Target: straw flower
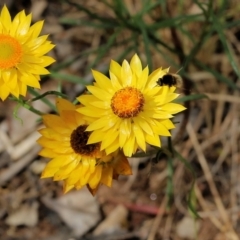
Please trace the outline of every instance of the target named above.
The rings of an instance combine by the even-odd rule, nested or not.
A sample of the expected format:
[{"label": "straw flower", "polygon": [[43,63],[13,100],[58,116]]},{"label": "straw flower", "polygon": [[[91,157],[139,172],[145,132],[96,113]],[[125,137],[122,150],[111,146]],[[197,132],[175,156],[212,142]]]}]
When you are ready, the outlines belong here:
[{"label": "straw flower", "polygon": [[44,169],[41,177],[44,178],[53,177],[54,181],[64,180],[64,192],[66,192],[73,188],[79,189],[86,185],[92,194],[95,194],[100,184],[104,184],[110,188],[112,184],[112,179],[117,179],[119,175],[127,175],[131,174],[131,168],[126,157],[119,150],[107,156],[104,151],[100,151],[100,143],[86,145],[90,134],[91,133],[84,131],[88,126],[89,119],[83,119],[82,115],[76,111],[76,106],[66,100],[58,98],[56,104],[59,115],[47,114],[43,116],[43,121],[46,127],[40,130],[39,131],[42,136],[37,141],[43,148],[38,155],[40,155],[51,159]]},{"label": "straw flower", "polygon": [[93,95],[82,95],[77,99],[85,106],[76,110],[84,115],[96,119],[85,129],[92,132],[89,138],[88,144],[101,143],[101,150],[105,150],[108,155],[118,149],[122,149],[125,155],[131,157],[139,148],[145,151],[148,144],[160,147],[161,144],[159,136],[171,136],[169,130],[175,127],[170,119],[177,113],[185,109],[182,105],[171,102],[180,95],[174,92],[176,87],[158,86],[157,83],[158,79],[167,73],[168,69],[159,68],[149,75],[149,70],[147,66],[143,69],[139,58],[135,53],[129,64],[125,59],[121,65],[112,60],[109,72],[110,78],[97,71],[93,71],[93,75],[95,80],[94,86],[88,86],[87,89]]},{"label": "straw flower", "polygon": [[30,26],[31,22],[31,14],[26,15],[24,11],[19,12],[12,21],[7,7],[4,5],[0,14],[0,97],[3,101],[11,94],[19,99],[19,95],[26,96],[27,86],[37,88],[41,88],[39,83],[40,79],[39,75],[43,75],[49,73],[46,67],[55,61],[53,58],[44,55],[51,50],[55,46],[49,41],[47,41],[48,35],[39,36],[43,26],[43,21],[36,22],[34,25]]}]

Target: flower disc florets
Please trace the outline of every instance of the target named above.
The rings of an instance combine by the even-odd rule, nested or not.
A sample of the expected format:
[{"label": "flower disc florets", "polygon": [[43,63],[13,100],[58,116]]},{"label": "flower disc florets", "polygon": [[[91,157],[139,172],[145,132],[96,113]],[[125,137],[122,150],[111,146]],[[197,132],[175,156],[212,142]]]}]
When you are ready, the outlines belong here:
[{"label": "flower disc florets", "polygon": [[142,93],[137,89],[132,87],[125,87],[125,88],[118,90],[114,95],[111,100],[111,107],[115,115],[116,115],[121,118],[131,118],[137,116],[139,112],[143,111],[144,101],[144,97]]},{"label": "flower disc florets", "polygon": [[94,155],[95,151],[99,151],[100,147],[100,145],[99,143],[95,144],[87,144],[89,138],[90,132],[86,132],[87,125],[80,125],[82,126],[78,126],[72,133],[70,139],[71,146],[75,153],[83,155],[88,156]]}]

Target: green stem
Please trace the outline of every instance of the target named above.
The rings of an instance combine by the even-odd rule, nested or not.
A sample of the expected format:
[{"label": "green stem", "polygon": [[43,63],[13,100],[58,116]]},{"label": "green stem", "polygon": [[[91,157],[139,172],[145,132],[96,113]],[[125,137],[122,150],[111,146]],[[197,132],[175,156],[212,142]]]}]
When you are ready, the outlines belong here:
[{"label": "green stem", "polygon": [[[55,105],[51,103],[48,99],[44,98],[42,99],[40,98],[42,102],[43,102],[53,110],[56,111]],[[42,95],[40,94],[36,91],[33,89],[29,87],[28,90],[33,96],[38,97]]]},{"label": "green stem", "polygon": [[36,109],[29,104],[28,101],[26,101],[21,98],[19,98],[11,97],[10,99],[18,103],[17,108],[16,106],[16,110],[14,114],[16,118],[18,118],[17,115],[16,111],[18,110],[20,106],[21,106],[30,111],[40,116],[42,116],[44,113]]},{"label": "green stem", "polygon": [[22,102],[24,103],[19,103],[21,106],[36,114],[40,116],[44,115],[45,114],[40,111],[36,109],[27,103],[28,102]]},{"label": "green stem", "polygon": [[51,94],[59,96],[67,99],[67,95],[61,93],[57,91],[49,91],[45,92],[45,93],[34,98],[29,101],[31,102],[41,99],[46,96],[48,95],[52,95]]}]

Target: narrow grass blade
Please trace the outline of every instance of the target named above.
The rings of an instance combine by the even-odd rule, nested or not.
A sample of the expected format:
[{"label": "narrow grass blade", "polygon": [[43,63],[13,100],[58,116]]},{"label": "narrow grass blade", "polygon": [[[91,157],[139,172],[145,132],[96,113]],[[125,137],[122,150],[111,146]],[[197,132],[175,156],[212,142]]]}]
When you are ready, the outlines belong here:
[{"label": "narrow grass blade", "polygon": [[200,100],[198,99],[208,98],[208,96],[204,94],[190,94],[192,95],[185,96],[177,99],[173,102],[181,103],[189,101]]},{"label": "narrow grass blade", "polygon": [[81,84],[85,86],[88,84],[90,84],[85,81],[85,80],[77,76],[72,75],[68,74],[65,74],[57,72],[52,71],[50,76],[53,78],[55,78],[66,81],[74,83]]}]

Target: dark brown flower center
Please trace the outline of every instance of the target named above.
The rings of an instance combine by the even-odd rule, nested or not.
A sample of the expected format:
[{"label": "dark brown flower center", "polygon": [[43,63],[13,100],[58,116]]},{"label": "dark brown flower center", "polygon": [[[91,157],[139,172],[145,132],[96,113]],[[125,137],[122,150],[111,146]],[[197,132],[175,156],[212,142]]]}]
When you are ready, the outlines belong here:
[{"label": "dark brown flower center", "polygon": [[90,132],[85,131],[87,127],[87,125],[82,125],[80,126],[72,132],[71,137],[71,141],[70,139],[71,146],[75,153],[82,155],[89,156],[91,156],[94,152],[98,151],[100,146],[99,146],[98,142],[97,144],[87,144],[89,138]]}]

